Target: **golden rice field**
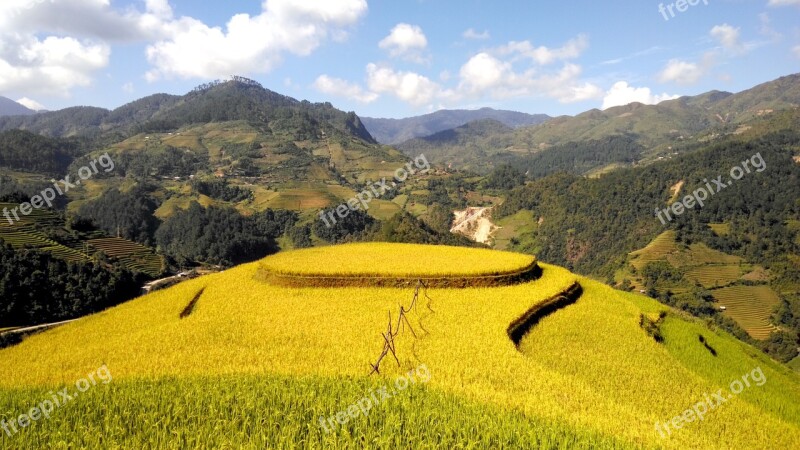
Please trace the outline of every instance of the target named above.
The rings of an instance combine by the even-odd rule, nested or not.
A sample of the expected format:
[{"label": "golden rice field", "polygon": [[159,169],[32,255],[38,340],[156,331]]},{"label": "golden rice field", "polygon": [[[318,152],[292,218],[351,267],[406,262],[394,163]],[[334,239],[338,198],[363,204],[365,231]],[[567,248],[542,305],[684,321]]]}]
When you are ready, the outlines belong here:
[{"label": "golden rice field", "polygon": [[279,274],[317,276],[366,276],[419,277],[442,276],[474,276],[504,274],[522,270],[534,263],[536,259],[529,255],[483,249],[469,249],[445,246],[428,246],[422,252],[418,244],[356,243],[330,247],[318,247],[289,252],[280,253],[262,261],[260,266],[265,270]]},{"label": "golden rice field", "polygon": [[768,286],[733,286],[712,291],[719,305],[727,307],[724,314],[732,318],[755,339],[766,339],[775,328],[770,322],[771,315],[780,302],[779,296]]},{"label": "golden rice field", "polygon": [[[621,292],[558,267],[543,265],[543,277],[532,282],[492,288],[430,289],[409,314],[408,328],[395,340],[399,365],[390,357],[381,362],[381,376],[367,376],[382,348],[389,319],[410,304],[414,289],[376,288],[283,288],[256,280],[262,265],[311,273],[321,270],[348,273],[449,273],[454,270],[481,271],[481,261],[466,249],[382,244],[376,247],[329,248],[289,253],[186,282],[39,335],[0,352],[0,419],[11,417],[56,387],[73,382],[105,363],[114,375],[113,383],[98,388],[15,437],[0,436],[0,447],[19,448],[405,448],[792,448],[800,439],[800,376],[725,333],[707,329],[703,323],[671,314],[662,326],[666,341],[658,344],[639,327],[639,316],[656,314],[665,307],[646,297]],[[360,416],[328,434],[317,423],[422,363],[430,370],[430,382],[398,394],[367,417]],[[697,423],[691,423],[664,440],[653,427],[656,421],[664,422],[758,366],[763,370],[768,383],[745,391]],[[531,308],[577,281],[585,288],[580,300],[542,319],[516,347],[506,332],[508,325]],[[528,257],[481,254],[488,267],[523,264]],[[178,317],[202,288],[203,292],[188,318]],[[718,353],[713,357],[697,339],[702,334]]]}]

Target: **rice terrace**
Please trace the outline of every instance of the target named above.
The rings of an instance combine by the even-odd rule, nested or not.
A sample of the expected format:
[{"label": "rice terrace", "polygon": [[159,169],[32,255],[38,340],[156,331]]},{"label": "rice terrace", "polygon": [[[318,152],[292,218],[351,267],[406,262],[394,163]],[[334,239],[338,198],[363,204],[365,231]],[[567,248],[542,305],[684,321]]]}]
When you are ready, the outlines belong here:
[{"label": "rice terrace", "polygon": [[[392,340],[394,357],[384,358],[379,375],[370,375],[370,366],[383,348],[387,318],[409,304],[414,288],[344,284],[340,287],[289,287],[263,278],[265,267],[275,272],[363,277],[459,277],[501,273],[528,267],[533,259],[512,253],[404,244],[355,244],[311,250],[307,265],[302,251],[282,254],[160,291],[77,322],[25,339],[22,344],[0,351],[1,411],[25,410],[30,402],[101,364],[113,369],[114,383],[98,387],[70,407],[79,409],[83,423],[74,423],[66,414],[54,416],[3,442],[6,448],[59,447],[59,436],[75,433],[74,445],[128,447],[217,445],[255,448],[265,445],[289,448],[295,445],[359,448],[367,442],[377,446],[451,447],[464,442],[487,447],[500,444],[557,446],[569,441],[573,447],[701,446],[756,447],[777,443],[787,449],[800,438],[798,402],[786,404],[778,399],[785,395],[799,396],[797,375],[698,321],[669,313],[660,328],[666,340],[658,344],[639,327],[638,316],[667,310],[651,299],[621,292],[554,266],[542,264],[539,278],[500,284],[426,289],[429,309],[418,307],[406,313],[405,329]],[[770,382],[757,391],[744,393],[729,407],[663,442],[654,432],[653,421],[687,407],[682,403],[755,366],[761,366]],[[427,386],[414,386],[388,404],[328,435],[317,425],[319,420],[423,362],[432,374]],[[583,290],[575,300],[537,319],[515,346],[508,329],[551,298],[569,294],[579,284]],[[154,425],[130,430],[124,410],[139,407]],[[746,425],[740,433],[718,434],[718,427],[729,420]],[[695,337],[704,334],[720,355],[712,357]],[[389,433],[400,416],[411,428],[407,434]],[[176,407],[180,412],[166,422],[154,421]],[[769,436],[746,432],[757,423]],[[181,312],[194,300],[192,313],[181,319]],[[47,360],[30,360],[30,354],[49,354]],[[336,263],[320,268],[315,257]],[[413,259],[392,260],[393,255],[414,255]],[[64,346],[75,346],[71,353],[57,351]],[[453,267],[452,259],[463,260],[464,266]]]},{"label": "rice terrace", "polygon": [[257,450],[800,449],[800,0],[606,2],[588,8],[557,0],[506,3],[485,1],[265,0],[201,2],[186,0],[1,0],[0,5],[0,450],[173,450],[238,449]]}]

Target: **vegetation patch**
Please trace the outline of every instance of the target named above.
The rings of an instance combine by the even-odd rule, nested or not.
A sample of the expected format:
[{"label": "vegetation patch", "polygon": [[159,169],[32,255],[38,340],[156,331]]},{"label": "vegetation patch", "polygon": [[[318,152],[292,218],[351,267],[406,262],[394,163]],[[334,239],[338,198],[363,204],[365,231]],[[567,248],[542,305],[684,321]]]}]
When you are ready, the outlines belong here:
[{"label": "vegetation patch", "polygon": [[661,311],[655,319],[652,318],[644,313],[640,314],[639,321],[639,326],[645,331],[647,335],[653,338],[656,342],[661,343],[664,341],[664,337],[661,331],[660,327],[667,315],[667,311]]},{"label": "vegetation patch", "polygon": [[507,330],[508,335],[517,347],[523,337],[538,323],[544,318],[557,311],[576,302],[580,297],[583,291],[582,286],[576,281],[564,291],[555,295],[531,308],[527,312],[510,324]]},{"label": "vegetation patch", "polygon": [[185,318],[192,314],[197,303],[204,292],[205,288],[201,288],[197,293],[187,305],[180,314],[181,319]]}]

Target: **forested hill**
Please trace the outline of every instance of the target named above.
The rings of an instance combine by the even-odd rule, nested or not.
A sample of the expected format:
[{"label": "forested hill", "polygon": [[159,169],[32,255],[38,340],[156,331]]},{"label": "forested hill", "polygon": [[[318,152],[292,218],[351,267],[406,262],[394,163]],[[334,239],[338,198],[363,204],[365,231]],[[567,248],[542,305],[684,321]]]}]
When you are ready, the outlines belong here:
[{"label": "forested hill", "polygon": [[[690,241],[703,240],[718,249],[745,257],[755,262],[785,260],[786,254],[800,254],[800,245],[795,241],[797,232],[787,228],[787,222],[800,219],[800,165],[795,161],[800,145],[800,131],[784,130],[750,140],[733,138],[690,154],[642,168],[622,169],[595,179],[562,173],[541,178],[513,191],[498,209],[498,217],[509,216],[521,210],[529,210],[542,220],[528,250],[547,261],[563,265],[582,273],[608,277],[624,265],[628,253],[645,246],[666,229],[676,230],[681,238]],[[752,172],[715,195],[701,208],[694,208],[664,225],[655,217],[655,209],[668,207],[675,193],[671,188],[683,181],[682,195],[686,195],[720,175],[727,181],[730,169],[757,154],[763,157],[766,167],[763,173]],[[726,237],[714,236],[707,224],[723,222],[736,223]]]},{"label": "forested hill", "polygon": [[90,107],[76,107],[29,116],[0,117],[0,130],[20,129],[55,137],[82,135],[98,135],[113,132],[123,136],[144,132],[172,131],[186,125],[214,122],[245,121],[267,126],[273,122],[279,125],[286,122],[287,129],[296,125],[355,137],[369,143],[376,143],[355,113],[348,113],[337,110],[329,103],[312,103],[291,98],[266,89],[255,81],[239,77],[230,80],[207,83],[182,96],[158,94],[143,98],[113,110]]}]

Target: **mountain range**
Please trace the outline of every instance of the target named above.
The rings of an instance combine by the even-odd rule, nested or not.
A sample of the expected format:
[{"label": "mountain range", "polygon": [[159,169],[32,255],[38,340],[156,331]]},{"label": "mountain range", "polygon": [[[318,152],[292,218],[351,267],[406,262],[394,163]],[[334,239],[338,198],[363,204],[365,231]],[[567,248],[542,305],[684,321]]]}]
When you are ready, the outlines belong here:
[{"label": "mountain range", "polygon": [[[621,141],[640,147],[637,153],[625,152],[615,159],[599,154],[594,164],[581,165],[583,174],[626,166],[649,163],[685,152],[719,139],[723,136],[745,132],[755,124],[766,120],[776,112],[798,108],[800,104],[800,75],[795,74],[766,83],[736,94],[714,91],[696,96],[687,96],[653,105],[637,103],[600,110],[594,109],[575,116],[557,117],[540,124],[516,129],[493,122],[472,122],[454,129],[402,142],[396,146],[409,155],[425,153],[432,161],[485,173],[498,163],[517,162],[529,165],[523,158],[530,158],[546,149],[576,151],[573,147],[596,147],[610,141]],[[584,154],[592,149],[580,149],[578,153]]]},{"label": "mountain range", "polygon": [[400,119],[362,118],[363,123],[379,143],[394,145],[412,139],[431,135],[439,132],[458,127],[470,122],[479,120],[492,119],[512,128],[516,128],[539,124],[545,122],[552,117],[544,114],[533,115],[519,112],[486,108],[476,110],[442,110],[425,115]]}]

